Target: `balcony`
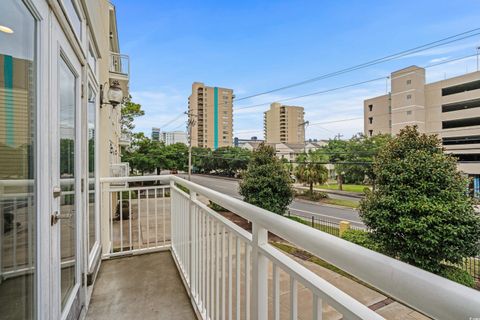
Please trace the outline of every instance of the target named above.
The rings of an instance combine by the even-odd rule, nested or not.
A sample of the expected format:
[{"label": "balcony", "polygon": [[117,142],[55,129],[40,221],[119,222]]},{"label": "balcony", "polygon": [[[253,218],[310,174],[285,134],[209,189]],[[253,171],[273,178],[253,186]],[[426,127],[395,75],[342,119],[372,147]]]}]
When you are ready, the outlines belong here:
[{"label": "balcony", "polygon": [[[350,285],[335,285],[331,275],[320,273],[279,250],[269,243],[269,232],[338,267],[398,301],[434,318],[464,319],[479,312],[480,298],[477,292],[440,277],[283,217],[175,176],[158,176],[101,178],[102,203],[109,203],[102,216],[104,234],[103,261],[95,286],[86,319],[114,318],[119,319],[143,318],[172,319],[255,319],[384,319],[381,314],[370,309],[362,299],[356,299]],[[247,231],[208,206],[210,200],[252,223],[252,232]],[[418,312],[410,309],[409,319],[429,319]]]},{"label": "balcony", "polygon": [[119,145],[124,146],[129,146],[131,144],[131,140],[132,140],[131,134],[122,132],[119,138]]},{"label": "balcony", "polygon": [[128,95],[129,84],[130,70],[130,66],[129,57],[130,56],[112,52],[110,53],[109,74],[110,82],[114,81],[118,81],[123,92],[125,97]]}]

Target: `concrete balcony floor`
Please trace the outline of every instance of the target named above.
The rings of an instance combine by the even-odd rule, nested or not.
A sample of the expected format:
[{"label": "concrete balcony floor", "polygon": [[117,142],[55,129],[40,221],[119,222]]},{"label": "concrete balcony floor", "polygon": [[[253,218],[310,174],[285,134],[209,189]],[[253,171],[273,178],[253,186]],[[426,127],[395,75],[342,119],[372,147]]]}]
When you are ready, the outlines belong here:
[{"label": "concrete balcony floor", "polygon": [[169,319],[173,320],[196,319],[191,303],[170,252],[161,252],[127,257],[109,260],[103,262],[95,284],[86,320],[103,319],[140,319],[144,320],[155,319]]}]

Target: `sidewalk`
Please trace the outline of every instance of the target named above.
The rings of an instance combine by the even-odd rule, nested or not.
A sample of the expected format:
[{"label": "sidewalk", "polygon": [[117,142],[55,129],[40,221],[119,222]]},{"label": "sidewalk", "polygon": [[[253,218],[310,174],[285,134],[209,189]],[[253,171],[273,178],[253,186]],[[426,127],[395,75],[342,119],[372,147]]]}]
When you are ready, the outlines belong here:
[{"label": "sidewalk", "polygon": [[[314,187],[314,191],[324,192],[324,193],[342,196],[348,197],[355,198],[359,200],[364,198],[364,194],[362,193],[356,192],[352,192],[340,190],[323,189],[317,188]],[[304,190],[309,190],[309,188],[308,187],[298,183],[295,183],[293,186],[294,188]]]}]

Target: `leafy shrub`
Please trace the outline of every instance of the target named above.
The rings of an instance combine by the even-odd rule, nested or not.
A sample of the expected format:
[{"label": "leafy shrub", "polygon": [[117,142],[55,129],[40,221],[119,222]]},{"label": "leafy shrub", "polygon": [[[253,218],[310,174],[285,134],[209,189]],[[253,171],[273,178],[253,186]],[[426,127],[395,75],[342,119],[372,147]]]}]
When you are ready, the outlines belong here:
[{"label": "leafy shrub", "polygon": [[221,211],[228,211],[228,210],[224,208],[216,203],[215,203],[210,200],[209,201],[209,207],[213,210],[218,212]]},{"label": "leafy shrub", "polygon": [[440,273],[438,274],[448,279],[466,286],[469,287],[475,287],[476,285],[475,279],[468,272],[457,267],[453,266],[442,265],[442,266]]},{"label": "leafy shrub", "polygon": [[315,201],[328,198],[328,194],[327,193],[318,191],[319,192],[314,191],[312,194],[309,190],[300,190],[302,191],[297,191],[295,192],[296,196],[310,200]]},{"label": "leafy shrub", "polygon": [[373,239],[370,233],[370,232],[359,230],[350,229],[345,231],[342,235],[342,239],[343,239],[361,246],[374,251],[381,252],[381,248],[379,244]]},{"label": "leafy shrub", "polygon": [[373,164],[376,189],[372,192],[367,192],[360,206],[360,214],[364,223],[372,230],[374,239],[379,243],[388,255],[437,274],[441,272],[443,262],[450,264],[460,264],[463,258],[477,255],[479,251],[480,217],[474,212],[472,199],[466,195],[467,182],[457,170],[455,156],[444,154],[440,139],[435,135],[420,134],[415,127],[406,127],[380,151]]},{"label": "leafy shrub", "polygon": [[293,199],[293,191],[291,187],[291,179],[289,174],[280,160],[275,156],[275,152],[272,147],[261,144],[256,151],[254,151],[245,173],[243,179],[240,183],[240,194],[243,196],[245,201],[249,203],[281,215],[285,214],[288,206]]}]

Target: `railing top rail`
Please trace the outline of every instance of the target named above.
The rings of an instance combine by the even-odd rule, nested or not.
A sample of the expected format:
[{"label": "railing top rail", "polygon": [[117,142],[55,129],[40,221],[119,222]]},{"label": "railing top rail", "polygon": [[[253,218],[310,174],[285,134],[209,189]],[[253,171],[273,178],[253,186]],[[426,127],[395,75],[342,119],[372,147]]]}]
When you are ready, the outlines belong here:
[{"label": "railing top rail", "polygon": [[303,225],[237,199],[186,180],[173,175],[108,178],[102,178],[100,182],[158,181],[173,181],[185,187],[206,197],[225,208],[281,237],[379,289],[400,302],[404,303],[436,319],[466,319],[480,315],[480,293],[476,291],[444,278],[410,265],[336,237],[313,228],[307,228]]}]

